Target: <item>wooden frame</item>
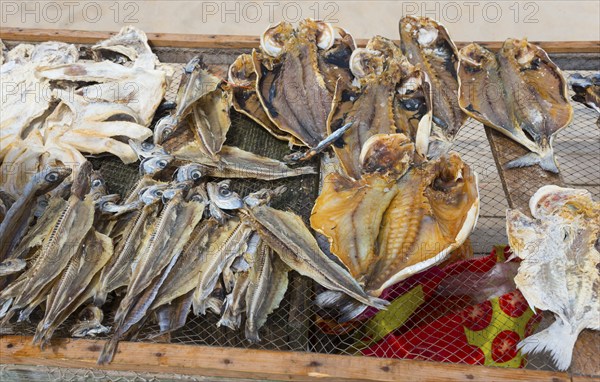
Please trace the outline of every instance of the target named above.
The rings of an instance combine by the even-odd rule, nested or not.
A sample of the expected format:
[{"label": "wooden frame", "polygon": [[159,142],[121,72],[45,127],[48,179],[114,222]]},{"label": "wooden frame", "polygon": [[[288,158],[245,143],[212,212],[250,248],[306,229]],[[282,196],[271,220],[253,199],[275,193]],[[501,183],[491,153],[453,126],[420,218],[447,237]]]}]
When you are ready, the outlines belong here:
[{"label": "wooden frame", "polygon": [[[0,337],[0,364],[27,365],[41,365],[57,367],[126,371],[145,373],[170,373],[235,378],[304,381],[395,381],[404,379],[414,381],[517,381],[521,380],[550,381],[598,381],[598,378],[579,376],[581,369],[570,373],[522,369],[505,369],[501,368],[366,357],[356,357],[315,353],[273,351],[169,344],[122,342],[113,363],[106,366],[96,366],[96,359],[105,341],[94,340],[57,339],[44,351],[32,345],[32,337],[4,335]],[[258,47],[259,37],[241,36],[193,35],[148,33],[150,43],[156,47],[242,49]],[[115,34],[110,32],[74,31],[13,28],[0,28],[0,38],[9,41],[38,42],[51,40],[83,44],[94,43]],[[600,53],[600,41],[590,42],[535,42],[551,53]],[[499,134],[488,132],[496,160],[504,143]],[[503,178],[503,184],[511,205],[520,205],[522,201],[511,200],[518,195]],[[501,46],[501,42],[484,42],[480,44],[495,50]],[[597,356],[597,352],[584,353],[587,358]],[[359,40],[358,45],[365,44],[367,40]]]},{"label": "wooden frame", "polygon": [[[234,48],[238,49],[259,47],[259,36],[225,35],[203,35],[156,33],[147,33],[149,41],[154,47],[195,48]],[[35,42],[39,42],[52,40],[70,43],[91,44],[108,38],[117,32],[77,31],[71,30],[37,29],[13,28],[0,28],[0,39]],[[549,53],[600,53],[600,41],[533,41]],[[503,42],[477,42],[482,45],[493,50],[500,48]],[[357,39],[357,45],[362,46],[367,44],[367,39]],[[459,49],[470,42],[456,42]]]}]

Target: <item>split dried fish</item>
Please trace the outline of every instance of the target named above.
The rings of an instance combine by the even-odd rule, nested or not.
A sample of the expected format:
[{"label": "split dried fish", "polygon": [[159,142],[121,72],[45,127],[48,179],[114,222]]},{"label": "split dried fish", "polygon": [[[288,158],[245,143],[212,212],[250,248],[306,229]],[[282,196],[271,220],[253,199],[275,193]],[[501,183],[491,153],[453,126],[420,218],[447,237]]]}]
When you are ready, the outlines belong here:
[{"label": "split dried fish", "polygon": [[281,259],[292,269],[305,276],[309,277],[322,286],[327,289],[341,292],[367,305],[382,309],[388,304],[384,301],[373,297],[366,294],[356,281],[345,269],[329,258],[322,252],[314,238],[300,217],[290,212],[277,210],[265,205],[257,205],[246,210],[245,218],[260,235],[263,241],[277,253]]},{"label": "split dried fish", "polygon": [[467,119],[467,115],[462,111],[458,101],[458,91],[459,85],[457,73],[458,61],[458,51],[444,26],[433,20],[425,17],[406,16],[400,20],[400,44],[402,51],[408,60],[414,65],[418,65],[426,75],[431,85],[434,127],[431,136],[428,157],[435,159],[448,152],[454,139]]},{"label": "split dried fish", "polygon": [[583,104],[599,113],[600,113],[600,73],[595,73],[587,77],[585,77],[578,73],[576,73],[569,77],[569,83],[576,94],[571,98],[575,101]]},{"label": "split dried fish", "polygon": [[55,166],[46,168],[32,177],[23,190],[20,196],[7,212],[5,217],[0,226],[0,241],[2,244],[0,247],[0,262],[4,261],[20,242],[32,221],[34,209],[32,207],[37,198],[52,190],[62,183],[62,181],[70,175],[72,171],[70,168],[59,166]]},{"label": "split dried fish", "polygon": [[[460,246],[467,238],[476,224],[479,208],[477,177],[457,154],[452,153],[437,160],[414,167],[398,180],[390,179],[379,174],[372,174],[357,181],[339,174],[330,174],[326,179],[311,216],[311,224],[314,229],[329,238],[332,254],[336,255],[371,296],[379,296],[387,287],[443,261],[449,253]],[[365,308],[358,306],[352,306],[338,294],[328,292],[316,300],[319,304],[337,306],[343,313],[342,321],[352,319]]]},{"label": "split dried fish", "polygon": [[246,288],[246,312],[245,335],[247,340],[253,343],[260,342],[259,331],[266,322],[268,315],[278,308],[283,298],[288,286],[288,273],[290,269],[267,245],[263,244],[258,250],[254,259],[253,265],[249,272],[248,279],[248,284]]},{"label": "split dried fish", "polygon": [[556,321],[547,328],[524,339],[518,346],[523,353],[549,352],[559,370],[566,370],[571,363],[573,349],[579,333],[586,328],[600,331],[600,275],[597,268],[600,263],[600,203],[593,201],[591,193],[585,190],[564,188],[553,186],[544,186],[533,195],[529,204],[533,219],[516,210],[508,210],[507,215],[507,231],[510,245],[515,255],[521,259],[515,282],[532,309],[548,310],[554,313]]},{"label": "split dried fish", "polygon": [[569,124],[574,113],[567,97],[567,84],[560,70],[549,58],[544,50],[524,40],[507,39],[500,51],[496,54],[475,43],[462,48],[459,53],[460,63],[458,72],[460,84],[459,95],[459,104],[470,116],[506,135],[532,152],[507,164],[507,168],[529,166],[537,164],[545,170],[555,173],[559,172],[552,145],[554,138],[558,132]]}]

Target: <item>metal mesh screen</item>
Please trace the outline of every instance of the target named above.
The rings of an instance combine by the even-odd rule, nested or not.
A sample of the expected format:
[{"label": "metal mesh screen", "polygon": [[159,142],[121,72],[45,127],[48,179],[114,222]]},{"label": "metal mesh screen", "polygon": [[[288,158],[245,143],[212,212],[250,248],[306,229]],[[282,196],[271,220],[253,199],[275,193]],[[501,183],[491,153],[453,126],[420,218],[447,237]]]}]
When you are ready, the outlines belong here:
[{"label": "metal mesh screen", "polygon": [[[312,303],[316,288],[310,280],[291,272],[289,288],[281,305],[269,318],[261,332],[262,343],[251,345],[244,338],[243,328],[237,331],[217,327],[218,316],[212,313],[199,317],[190,314],[186,326],[171,335],[169,340],[175,344],[243,347],[345,354],[356,354],[358,345],[365,336],[372,334],[367,324],[338,328],[336,334],[326,334],[318,321],[319,313]],[[459,135],[454,148],[479,174],[481,207],[478,225],[471,238],[474,254],[479,257],[489,254],[494,245],[506,243],[505,212],[508,206],[487,137],[481,124],[470,119]],[[586,187],[596,198],[600,198],[600,131],[596,123],[598,116],[594,111],[578,104],[574,104],[575,112],[573,123],[556,138],[555,150],[560,159],[562,175],[566,183],[575,187]],[[241,195],[266,187],[286,186],[289,191],[272,205],[276,208],[290,210],[302,216],[307,223],[318,188],[318,175],[271,182],[240,180],[232,182],[232,188]],[[279,159],[290,152],[286,143],[278,141],[246,117],[232,111],[232,128],[229,134],[227,144]],[[440,299],[434,299],[416,307],[416,311],[405,324],[414,327],[429,325],[437,318],[452,314],[464,315],[464,308],[473,303],[450,296],[440,305]],[[137,179],[137,166],[124,166],[117,159],[101,158],[94,160],[94,167],[100,168],[112,192],[125,193]],[[221,74],[238,52],[207,54],[207,63],[217,65],[217,71]],[[156,338],[158,326],[150,319],[135,340],[142,341],[165,341],[166,337]],[[524,361],[525,367],[535,369],[553,369],[552,363],[543,355]],[[13,328],[19,334],[32,335],[40,316],[37,312],[32,315],[32,324],[19,324]],[[181,64],[175,64],[177,74],[170,86],[166,98],[173,101],[179,84]],[[451,287],[441,284],[436,287],[435,296],[446,296]],[[66,329],[73,323],[70,319],[57,332],[57,336],[68,336]],[[86,379],[115,380],[107,372],[100,377],[85,375]],[[540,317],[529,320],[526,330],[533,330]],[[175,58],[182,63],[191,57],[190,51]],[[473,279],[468,279],[461,285],[452,284],[452,288],[469,286]],[[110,326],[111,312],[106,312],[107,322]],[[482,342],[481,347],[491,348],[492,344]],[[1,369],[1,375],[15,372]],[[452,361],[456,358],[449,355],[444,361]],[[510,338],[498,346],[508,346]],[[420,353],[407,355],[419,359]],[[542,322],[542,327],[552,321],[547,319]],[[177,55],[170,51],[162,54]],[[390,356],[407,356],[399,353]],[[485,315],[486,311],[473,313]],[[581,71],[585,76],[591,72]]]}]

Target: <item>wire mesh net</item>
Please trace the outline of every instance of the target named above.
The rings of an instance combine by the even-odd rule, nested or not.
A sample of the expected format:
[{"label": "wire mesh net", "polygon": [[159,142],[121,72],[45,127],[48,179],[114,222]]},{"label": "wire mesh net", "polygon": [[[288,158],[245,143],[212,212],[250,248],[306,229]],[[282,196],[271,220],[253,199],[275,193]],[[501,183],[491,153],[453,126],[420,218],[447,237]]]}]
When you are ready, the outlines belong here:
[{"label": "wire mesh net", "polygon": [[[373,315],[361,321],[346,325],[337,325],[313,304],[318,288],[311,280],[291,271],[288,289],[280,307],[273,312],[260,332],[262,342],[251,345],[245,338],[242,320],[240,331],[216,326],[220,316],[210,312],[203,316],[189,315],[186,325],[169,336],[155,337],[159,330],[157,323],[150,319],[134,341],[166,341],[181,344],[303,351],[342,354],[358,354],[455,362],[484,363],[488,365],[525,367],[535,369],[554,369],[552,362],[545,356],[522,358],[515,357],[515,345],[523,336],[552,322],[551,317],[520,312],[516,321],[517,311],[528,307],[519,293],[508,293],[483,301],[455,293],[456,289],[469,289],[478,283],[476,277],[489,277],[490,266],[501,262],[501,247],[494,258],[489,255],[495,245],[506,243],[505,212],[508,206],[500,178],[485,131],[480,123],[470,120],[457,137],[454,148],[479,175],[481,206],[478,224],[470,239],[475,260],[489,259],[467,277],[452,277],[453,283],[440,276],[440,272],[450,273],[449,268],[439,267],[424,278],[405,286],[397,305],[384,316]],[[560,159],[562,175],[566,184],[587,189],[600,199],[600,130],[596,124],[598,116],[594,111],[579,104],[574,104],[575,114],[572,124],[556,137],[555,150]],[[287,186],[288,192],[273,203],[273,207],[296,212],[307,224],[318,190],[319,176],[313,175],[270,182],[249,180],[235,180],[231,187],[241,195],[268,187]],[[245,116],[232,111],[232,126],[226,144],[278,159],[289,153],[287,144],[277,140]],[[95,168],[100,168],[112,192],[125,194],[137,180],[138,172],[136,165],[126,166],[113,158],[98,158],[93,161]],[[203,51],[206,63],[221,75],[239,52]],[[183,63],[199,51],[163,49],[161,55]],[[21,323],[12,328],[17,334],[32,335],[42,312],[36,311],[31,318],[31,324]],[[182,64],[174,64],[175,75],[166,96],[167,100],[174,100],[180,80]],[[61,326],[55,335],[66,337],[74,319],[70,319]],[[447,335],[434,338],[427,337],[428,329],[433,327]],[[456,337],[466,334],[469,347],[456,342]],[[109,380],[118,378],[105,373],[100,379]],[[467,320],[471,326],[468,332],[462,327]],[[106,314],[108,323],[112,316],[109,308]],[[93,380],[97,375],[84,376]],[[580,71],[584,76],[591,72]]]}]

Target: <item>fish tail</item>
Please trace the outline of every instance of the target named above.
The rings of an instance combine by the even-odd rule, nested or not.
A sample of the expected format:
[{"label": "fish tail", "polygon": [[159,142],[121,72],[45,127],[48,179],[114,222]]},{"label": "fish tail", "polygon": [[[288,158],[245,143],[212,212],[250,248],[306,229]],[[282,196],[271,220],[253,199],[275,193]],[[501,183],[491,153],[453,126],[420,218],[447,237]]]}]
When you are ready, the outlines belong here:
[{"label": "fish tail", "polygon": [[12,305],[13,298],[11,298],[4,300],[0,299],[0,318],[4,318],[8,313],[9,312]]},{"label": "fish tail", "polygon": [[563,322],[557,320],[546,329],[526,338],[519,343],[518,347],[524,354],[531,353],[536,353],[545,351],[549,352],[554,362],[559,370],[566,370],[571,363],[573,349],[579,333],[579,330],[574,330]]},{"label": "fish tail", "polygon": [[115,334],[110,340],[106,342],[97,361],[97,365],[105,365],[111,363],[116,353],[119,342],[118,338]]},{"label": "fish tail", "polygon": [[555,173],[559,172],[558,166],[552,150],[549,150],[542,156],[536,153],[529,153],[506,164],[505,167],[509,169],[512,168],[516,168],[532,166],[537,164],[543,169],[550,172]]},{"label": "fish tail", "polygon": [[259,343],[260,342],[260,338],[258,332],[258,328],[257,328],[252,324],[248,321],[247,321],[245,329],[245,334],[246,338],[250,343],[255,344]]},{"label": "fish tail", "polygon": [[[335,291],[325,291],[316,296],[315,303],[319,307],[333,311],[332,313],[338,322],[342,323],[350,321],[360,315],[367,307],[367,305],[361,302],[357,301],[351,297],[341,292]],[[376,301],[374,305],[384,305]],[[372,298],[376,300],[380,300],[376,298]]]}]

